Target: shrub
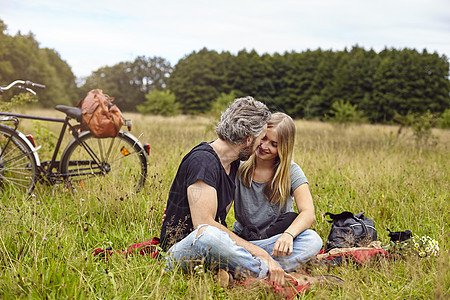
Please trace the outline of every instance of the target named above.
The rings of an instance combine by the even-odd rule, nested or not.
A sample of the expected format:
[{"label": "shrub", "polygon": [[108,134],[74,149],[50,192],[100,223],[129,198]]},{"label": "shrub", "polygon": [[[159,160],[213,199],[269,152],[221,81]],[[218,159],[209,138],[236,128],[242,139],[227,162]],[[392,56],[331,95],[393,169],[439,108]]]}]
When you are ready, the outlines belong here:
[{"label": "shrub", "polygon": [[220,96],[215,99],[212,104],[210,110],[211,114],[215,117],[220,117],[221,113],[225,111],[231,103],[235,100],[236,96],[234,92],[232,90],[232,92],[228,94],[224,93],[221,93]]},{"label": "shrub", "polygon": [[58,136],[48,128],[48,127],[37,120],[32,120],[31,122],[33,125],[35,136],[36,143],[42,147],[42,150],[41,150],[39,155],[44,157],[50,159],[54,149],[56,145],[55,144],[56,139],[57,141]]},{"label": "shrub", "polygon": [[328,120],[336,122],[345,124],[346,123],[360,123],[366,121],[363,115],[362,111],[357,110],[357,105],[352,105],[352,104],[341,99],[341,100],[334,102],[331,107],[330,114],[331,115]]},{"label": "shrub", "polygon": [[439,128],[448,129],[450,128],[450,109],[446,109],[442,114],[438,120],[437,121],[437,125]]},{"label": "shrub", "polygon": [[163,91],[157,90],[153,90],[152,92],[146,95],[146,101],[136,107],[137,111],[143,114],[147,114],[167,116],[171,116],[175,115],[180,114],[179,103],[175,102],[175,95],[168,90]]},{"label": "shrub", "polygon": [[13,107],[17,107],[22,105],[26,103],[30,103],[37,102],[38,98],[34,95],[30,93],[20,93],[15,95],[11,98],[9,102],[3,102],[0,96],[0,111],[5,111],[10,112]]},{"label": "shrub", "polygon": [[435,137],[432,134],[431,129],[437,125],[438,120],[435,115],[428,111],[423,114],[417,114],[409,113],[405,116],[399,115],[398,114],[394,116],[394,120],[401,125],[399,132],[400,134],[402,126],[409,127],[412,129],[416,142],[421,143],[425,143],[425,145],[428,141],[432,141]]}]

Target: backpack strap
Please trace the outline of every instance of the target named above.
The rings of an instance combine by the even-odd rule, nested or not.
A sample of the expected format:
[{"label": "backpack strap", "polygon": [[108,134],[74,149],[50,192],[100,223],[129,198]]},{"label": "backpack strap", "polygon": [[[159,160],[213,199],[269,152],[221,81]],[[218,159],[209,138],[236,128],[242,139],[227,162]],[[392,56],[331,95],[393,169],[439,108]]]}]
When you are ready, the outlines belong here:
[{"label": "backpack strap", "polygon": [[350,212],[346,211],[343,212],[339,214],[333,214],[329,212],[326,212],[324,215],[324,217],[328,216],[332,219],[331,220],[327,220],[327,222],[331,223],[335,220],[351,218],[355,216]]},{"label": "backpack strap", "polygon": [[359,219],[363,216],[365,212],[360,212],[362,213],[359,213],[355,215],[354,216]]},{"label": "backpack strap", "polygon": [[355,220],[362,225],[363,230],[366,236],[368,236],[369,235],[368,230],[365,223],[361,220],[361,215],[362,217],[365,212],[362,212],[358,214],[353,216],[354,221]]}]

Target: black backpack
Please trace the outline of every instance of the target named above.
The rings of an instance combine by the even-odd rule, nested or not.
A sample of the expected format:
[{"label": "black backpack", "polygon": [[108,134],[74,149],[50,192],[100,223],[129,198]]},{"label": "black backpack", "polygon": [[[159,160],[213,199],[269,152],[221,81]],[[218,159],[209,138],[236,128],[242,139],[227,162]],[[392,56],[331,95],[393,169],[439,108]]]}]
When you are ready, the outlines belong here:
[{"label": "black backpack", "polygon": [[374,221],[364,216],[364,212],[354,215],[350,212],[346,211],[339,214],[325,213],[325,217],[328,216],[332,219],[327,221],[333,224],[325,246],[325,252],[327,252],[334,248],[339,248],[362,247],[367,246],[371,242],[377,240],[377,232],[374,225]]}]

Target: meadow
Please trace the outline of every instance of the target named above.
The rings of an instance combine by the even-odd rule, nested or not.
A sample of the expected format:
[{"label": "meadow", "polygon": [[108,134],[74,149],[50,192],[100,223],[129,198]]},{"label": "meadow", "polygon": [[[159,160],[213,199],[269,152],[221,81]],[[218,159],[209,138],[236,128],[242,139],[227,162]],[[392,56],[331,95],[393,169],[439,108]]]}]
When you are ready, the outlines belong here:
[{"label": "meadow", "polygon": [[[38,185],[32,196],[2,192],[0,207],[0,299],[61,299],[279,299],[278,295],[263,286],[244,287],[239,285],[224,289],[214,282],[212,273],[208,271],[184,274],[178,270],[163,275],[163,260],[140,255],[128,256],[114,254],[107,262],[92,255],[92,249],[111,247],[116,250],[124,250],[133,244],[150,240],[160,233],[161,220],[171,182],[184,155],[201,141],[215,140],[214,120],[204,117],[181,116],[173,117],[145,116],[127,113],[124,117],[133,119],[132,133],[151,146],[149,161],[149,176],[144,190],[137,194],[127,194],[115,191],[79,189],[73,193],[61,186]],[[325,212],[339,213],[343,211],[363,212],[375,221],[379,239],[384,245],[389,242],[387,228],[394,231],[411,230],[414,236],[430,236],[439,242],[439,256],[421,258],[413,254],[376,260],[363,265],[349,262],[340,267],[326,268],[319,266],[310,270],[313,275],[332,274],[346,280],[341,286],[310,286],[302,297],[306,299],[448,299],[450,295],[449,241],[450,183],[450,130],[436,130],[426,139],[416,139],[411,129],[394,126],[370,125],[348,125],[296,120],[297,132],[294,159],[303,169],[308,178],[316,209],[316,221],[313,227],[325,242],[331,226],[323,216]],[[33,133],[38,144],[44,145],[39,153],[42,159],[49,154],[45,144],[58,129],[49,123],[32,124],[28,121],[23,121],[20,130],[25,133]],[[56,116],[57,112],[40,110],[30,112],[39,115]],[[232,211],[226,219],[231,229],[234,219]]]}]

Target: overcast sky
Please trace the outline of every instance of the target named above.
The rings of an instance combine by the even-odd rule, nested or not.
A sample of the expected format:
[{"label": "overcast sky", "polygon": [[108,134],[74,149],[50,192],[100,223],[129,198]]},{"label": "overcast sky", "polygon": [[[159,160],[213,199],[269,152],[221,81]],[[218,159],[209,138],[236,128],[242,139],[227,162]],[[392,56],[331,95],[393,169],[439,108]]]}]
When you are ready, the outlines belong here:
[{"label": "overcast sky", "polygon": [[243,49],[256,50],[259,54],[292,51],[299,52],[320,49],[342,50],[357,45],[368,50],[372,48],[378,52],[385,48],[413,48],[421,51],[425,48],[429,51],[450,57],[450,0],[237,0],[75,0],[0,0],[0,17],[8,27],[8,34],[15,35],[19,30],[23,33],[33,32],[41,47],[53,48],[70,66],[77,77],[86,76],[103,66],[111,66],[123,61],[132,61],[139,55],[150,57],[159,56],[169,60],[173,66],[183,57],[204,47],[210,50],[229,51],[234,54]]}]

